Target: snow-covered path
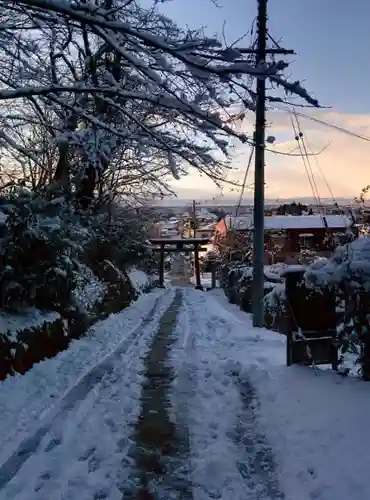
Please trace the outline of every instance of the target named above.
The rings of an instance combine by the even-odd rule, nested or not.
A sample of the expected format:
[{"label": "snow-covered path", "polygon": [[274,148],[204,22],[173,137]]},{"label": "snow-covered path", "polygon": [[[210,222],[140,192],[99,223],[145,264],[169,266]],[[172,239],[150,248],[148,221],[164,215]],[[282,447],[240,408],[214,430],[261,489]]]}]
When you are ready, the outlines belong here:
[{"label": "snow-covered path", "polygon": [[[103,322],[101,328],[111,349],[98,349],[94,361],[63,393],[59,391],[52,406],[43,393],[33,393],[40,403],[33,402],[34,417],[31,424],[26,425],[24,412],[20,411],[22,423],[14,421],[14,443],[12,447],[11,426],[7,427],[7,446],[0,465],[0,498],[7,500],[84,500],[144,498],[205,500],[216,498],[226,500],[275,500],[284,498],[278,485],[273,454],[258,419],[258,398],[238,358],[248,343],[253,352],[253,341],[245,337],[245,327],[239,319],[225,309],[210,294],[183,287],[154,293],[141,308],[137,305],[136,324],[118,341],[117,328],[126,329],[127,314],[116,315]],[[6,399],[11,389],[26,392],[27,379],[32,388],[32,371],[43,371],[50,376],[50,384],[56,393],[55,373],[85,351],[77,343],[70,350],[35,367],[27,376],[10,379],[0,390],[0,406],[10,414]],[[49,405],[41,412],[42,397]],[[107,321],[113,332],[107,331]]]},{"label": "snow-covered path", "polygon": [[259,423],[257,411],[258,398],[239,360],[241,351],[246,353],[250,340],[246,334],[246,326],[217,302],[210,295],[187,288],[184,292],[184,307],[178,323],[178,342],[172,353],[172,362],[176,368],[177,376],[172,393],[173,406],[178,411],[174,415],[185,415],[189,429],[192,470],[193,496],[195,500],[207,500],[211,498],[217,498],[225,500],[279,500],[285,498],[281,492],[278,484],[273,453]]},{"label": "snow-covered path", "polygon": [[[237,339],[243,335],[242,323],[222,307],[208,294],[195,291],[189,286],[153,293],[144,304],[131,306],[137,309],[131,320],[129,312],[113,316],[98,326],[92,338],[76,342],[69,351],[38,365],[27,376],[10,378],[0,389],[0,405],[8,418],[7,437],[0,467],[0,497],[5,500],[76,500],[136,498],[195,499],[221,498],[225,500],[282,498],[276,480],[273,455],[258,425],[254,411],[255,395],[234,357]],[[86,356],[84,342],[96,343],[93,360],[84,369],[76,370],[78,377],[71,377],[66,391],[58,390],[57,374],[66,372],[80,356]],[[41,374],[51,379],[43,381],[45,392],[34,392],[32,404],[33,418],[27,424],[20,397],[40,379]],[[15,414],[21,422],[14,421],[15,434],[11,435],[10,420],[11,406],[6,399],[12,390],[19,393]],[[96,341],[100,332],[109,346],[109,350]],[[50,404],[49,384],[52,388],[54,404]],[[119,329],[126,330],[124,335],[119,336]]]}]

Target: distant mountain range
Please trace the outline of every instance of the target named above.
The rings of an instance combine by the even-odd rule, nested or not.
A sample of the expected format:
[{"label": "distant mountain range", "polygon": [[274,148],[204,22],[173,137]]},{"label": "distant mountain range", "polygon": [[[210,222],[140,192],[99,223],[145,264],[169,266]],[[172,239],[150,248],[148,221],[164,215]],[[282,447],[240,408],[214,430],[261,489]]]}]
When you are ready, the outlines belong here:
[{"label": "distant mountain range", "polygon": [[[153,202],[153,206],[164,207],[183,207],[190,206],[195,198],[197,205],[208,206],[232,206],[236,204],[238,200],[239,196],[216,196],[212,200],[212,197],[205,199],[207,197],[200,198],[196,196],[196,191],[194,194],[194,198],[166,198],[160,201]],[[308,196],[306,197],[302,197],[271,199],[265,199],[265,205],[280,205],[293,202],[299,202],[305,205],[316,205],[316,202],[314,198]],[[348,205],[353,201],[354,197],[342,197],[335,200],[339,205]],[[244,206],[253,205],[253,197],[244,197],[242,204]],[[333,204],[333,200],[330,198],[321,198],[322,203],[329,205]]]}]

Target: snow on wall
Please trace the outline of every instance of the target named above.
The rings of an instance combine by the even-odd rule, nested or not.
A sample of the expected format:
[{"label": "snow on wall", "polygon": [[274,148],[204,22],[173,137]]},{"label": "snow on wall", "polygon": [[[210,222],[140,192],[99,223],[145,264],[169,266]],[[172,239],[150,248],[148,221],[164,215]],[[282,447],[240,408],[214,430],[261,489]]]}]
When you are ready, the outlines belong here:
[{"label": "snow on wall", "polygon": [[59,318],[61,316],[56,312],[43,312],[35,308],[29,308],[21,314],[13,314],[2,312],[0,314],[0,333],[6,335],[7,338],[12,341],[16,341],[18,332],[26,329],[37,328],[41,326],[45,323],[51,323]]}]

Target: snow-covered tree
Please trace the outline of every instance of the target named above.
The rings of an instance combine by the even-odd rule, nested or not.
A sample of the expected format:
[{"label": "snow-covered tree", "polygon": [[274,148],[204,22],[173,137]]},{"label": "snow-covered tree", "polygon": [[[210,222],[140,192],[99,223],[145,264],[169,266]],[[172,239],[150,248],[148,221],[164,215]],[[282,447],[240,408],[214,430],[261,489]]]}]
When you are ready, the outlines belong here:
[{"label": "snow-covered tree", "polygon": [[[228,153],[232,136],[251,143],[253,138],[236,131],[232,124],[236,109],[254,109],[255,94],[250,86],[250,77],[262,76],[290,93],[297,94],[314,106],[318,104],[297,82],[291,83],[284,79],[281,72],[287,65],[280,60],[255,67],[248,50],[224,46],[217,40],[206,37],[202,31],[182,30],[154,8],[143,8],[136,0],[18,0],[1,0],[0,5],[0,59],[2,66],[0,97],[2,126],[0,136],[2,149],[18,168],[21,175],[30,162],[42,172],[51,168],[53,180],[73,192],[83,206],[88,206],[97,190],[102,194],[114,187],[123,194],[144,186],[150,192],[166,193],[169,176],[177,178],[187,174],[188,165],[216,180],[221,180],[228,166]],[[37,141],[33,129],[36,125],[47,131],[47,139]],[[46,167],[43,157],[51,150],[56,153]]]}]

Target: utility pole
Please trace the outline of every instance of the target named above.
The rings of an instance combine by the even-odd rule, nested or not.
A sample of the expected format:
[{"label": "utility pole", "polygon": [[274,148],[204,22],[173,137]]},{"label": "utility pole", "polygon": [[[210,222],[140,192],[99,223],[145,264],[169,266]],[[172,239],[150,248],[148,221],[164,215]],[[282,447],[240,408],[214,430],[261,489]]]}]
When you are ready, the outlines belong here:
[{"label": "utility pole", "polygon": [[[255,150],[254,202],[253,260],[253,325],[256,327],[262,327],[264,323],[264,196],[265,174],[265,112],[266,90],[265,78],[257,78],[257,88],[255,130],[254,138]],[[271,49],[267,49],[267,6],[268,0],[257,0],[258,4],[257,27],[257,33],[256,66],[265,63],[267,54],[279,54],[283,55],[294,54],[294,50],[287,50],[279,47]]]},{"label": "utility pole", "polygon": [[[258,327],[262,327],[264,323],[264,215],[265,153],[265,112],[266,90],[265,78],[257,78],[257,93],[256,108],[255,131],[255,164],[254,187],[253,258],[253,326]],[[267,25],[267,0],[258,0],[257,32],[258,34],[256,56],[256,66],[265,63],[266,59]]]}]

